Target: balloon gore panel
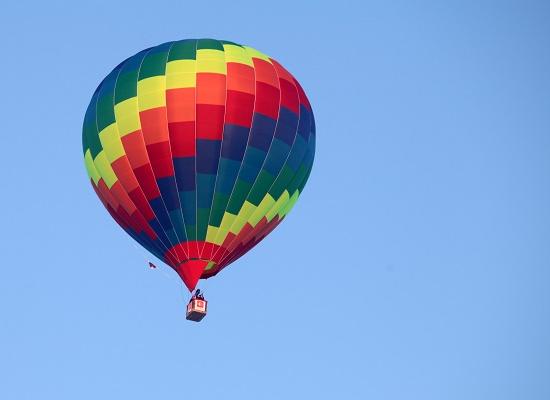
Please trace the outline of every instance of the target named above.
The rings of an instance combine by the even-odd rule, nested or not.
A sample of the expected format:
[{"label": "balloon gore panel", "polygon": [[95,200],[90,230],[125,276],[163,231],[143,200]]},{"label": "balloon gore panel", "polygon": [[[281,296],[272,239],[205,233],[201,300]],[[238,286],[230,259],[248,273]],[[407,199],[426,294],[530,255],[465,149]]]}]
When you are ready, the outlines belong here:
[{"label": "balloon gore panel", "polygon": [[297,80],[275,60],[252,48],[225,41],[209,39],[192,39],[165,43],[142,51],[122,62],[104,79],[94,93],[85,115],[83,126],[83,149],[85,165],[95,192],[115,221],[132,237],[150,252],[176,270],[189,289],[193,290],[199,278],[209,278],[247,252],[271,232],[286,216],[300,196],[312,168],[315,150],[315,123],[310,103]]}]

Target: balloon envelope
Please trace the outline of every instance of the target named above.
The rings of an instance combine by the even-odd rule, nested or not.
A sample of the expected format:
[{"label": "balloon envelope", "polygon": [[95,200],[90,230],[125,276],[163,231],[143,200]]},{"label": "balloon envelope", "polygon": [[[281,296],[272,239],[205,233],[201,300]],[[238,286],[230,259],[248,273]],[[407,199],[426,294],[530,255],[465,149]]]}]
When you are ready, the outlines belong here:
[{"label": "balloon envelope", "polygon": [[93,95],[85,116],[83,127],[83,147],[85,164],[94,190],[115,221],[131,236],[150,252],[176,270],[191,291],[199,279],[211,277],[252,248],[275,228],[286,216],[300,195],[312,169],[315,147],[315,123],[310,103],[296,79],[275,60],[252,48],[226,41],[195,39],[167,43],[141,51],[118,65],[101,83]]}]

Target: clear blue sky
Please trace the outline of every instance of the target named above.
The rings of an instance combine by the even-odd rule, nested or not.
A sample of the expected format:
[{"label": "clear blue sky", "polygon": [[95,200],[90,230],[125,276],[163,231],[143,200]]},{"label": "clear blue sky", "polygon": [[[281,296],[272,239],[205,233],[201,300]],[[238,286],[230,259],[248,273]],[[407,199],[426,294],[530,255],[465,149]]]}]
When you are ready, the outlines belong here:
[{"label": "clear blue sky", "polygon": [[[40,1],[3,4],[0,18],[1,58],[2,172],[2,274],[0,280],[0,399],[209,399],[545,400],[550,396],[550,3],[543,1],[356,1],[194,2],[162,1]],[[81,126],[85,109],[96,85],[118,62],[141,49],[165,41],[194,37],[214,37],[251,45],[278,59],[301,81],[310,98],[316,115],[318,146],[315,166],[306,190],[288,219],[259,247],[203,286],[210,301],[210,313],[200,325],[183,319],[187,296],[175,273],[164,267],[153,272],[146,267],[150,256],[113,223],[88,184],[81,153]]]}]

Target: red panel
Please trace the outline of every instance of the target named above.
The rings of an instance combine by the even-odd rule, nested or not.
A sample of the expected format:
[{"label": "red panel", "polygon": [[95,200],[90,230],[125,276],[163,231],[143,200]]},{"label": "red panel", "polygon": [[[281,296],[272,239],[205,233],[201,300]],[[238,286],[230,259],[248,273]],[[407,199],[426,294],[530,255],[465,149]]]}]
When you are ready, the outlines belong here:
[{"label": "red panel", "polygon": [[119,207],[119,204],[117,200],[113,197],[103,179],[102,178],[98,181],[98,185],[97,188],[103,199],[115,210]]},{"label": "red panel", "polygon": [[144,217],[147,221],[151,221],[155,216],[141,188],[137,188],[128,193],[133,202]]},{"label": "red panel", "polygon": [[135,233],[140,233],[141,231],[135,219],[132,218],[130,214],[126,212],[126,210],[122,207],[117,208],[117,212],[125,222],[126,220],[128,224],[128,227],[132,229]]},{"label": "red panel", "polygon": [[229,90],[227,93],[227,101],[225,115],[225,123],[239,125],[245,127],[250,127],[251,125],[254,108],[254,95],[237,91]]},{"label": "red panel", "polygon": [[112,163],[111,166],[116,175],[121,182],[125,186],[126,191],[130,191],[135,189],[139,184],[135,177],[127,156],[123,155]]},{"label": "red panel", "polygon": [[176,270],[189,290],[189,291],[193,291],[195,288],[205,268],[208,264],[208,261],[200,260],[189,260],[179,265]]},{"label": "red panel", "polygon": [[281,95],[281,105],[289,109],[299,115],[299,96],[296,87],[291,83],[285,80],[281,79],[280,81]]},{"label": "red panel", "polygon": [[256,96],[255,111],[272,118],[276,120],[278,117],[280,97],[280,93],[278,88],[272,86],[261,82],[257,82],[256,89]]},{"label": "red panel", "polygon": [[147,164],[133,170],[140,184],[140,186],[144,193],[148,201],[160,196],[160,192],[159,192],[151,166]]},{"label": "red panel", "polygon": [[175,122],[169,123],[170,141],[172,152],[172,156],[173,158],[194,156],[196,152],[195,131],[195,121],[190,121],[188,122]]},{"label": "red panel", "polygon": [[228,249],[229,253],[233,253],[239,244],[252,232],[254,228],[248,223],[245,223],[245,224],[240,231],[233,241],[225,247]]},{"label": "red panel", "polygon": [[298,91],[300,100],[300,103],[304,105],[307,109],[311,110],[311,106],[307,97],[303,89],[297,80],[294,80],[294,82]]},{"label": "red panel", "polygon": [[294,77],[280,64],[275,60],[271,58],[270,59],[274,67],[279,78],[279,80],[283,79],[288,81],[290,82],[294,82]]},{"label": "red panel", "polygon": [[223,105],[215,105],[197,104],[197,111],[196,134],[197,139],[222,140],[225,108]]},{"label": "red panel", "polygon": [[124,136],[121,139],[122,143],[131,166],[134,170],[139,167],[149,164],[149,161],[142,135],[141,130],[139,130]]},{"label": "red panel", "polygon": [[197,73],[196,102],[198,104],[225,105],[226,81],[226,76],[221,74],[213,73]]},{"label": "red panel", "polygon": [[[224,248],[214,244],[201,241],[190,241],[188,242],[182,242],[170,248],[165,254],[165,261],[169,263],[168,257],[170,252],[175,253],[180,253],[181,249],[185,249],[187,253],[187,257],[180,258],[184,261],[188,259],[198,259],[216,261],[216,259],[220,259],[222,255],[226,255],[227,254]],[[218,253],[220,257],[216,256],[213,258],[207,258],[205,257],[201,258],[199,249],[204,249],[211,250]],[[178,263],[174,264],[170,264],[173,268],[177,269]],[[206,257],[206,252],[202,255]]]},{"label": "red panel", "polygon": [[227,63],[227,90],[232,90],[252,94],[252,96],[255,92],[255,78],[254,69],[251,67],[243,64],[237,63]]},{"label": "red panel", "polygon": [[136,207],[128,195],[125,189],[120,181],[116,181],[113,185],[110,190],[114,197],[117,198],[121,206],[130,214],[131,214],[135,211]]},{"label": "red panel", "polygon": [[279,85],[279,80],[277,74],[273,65],[269,62],[261,59],[253,58],[254,67],[255,71],[255,78],[256,82],[262,82],[270,85],[276,87]]},{"label": "red panel", "polygon": [[152,240],[156,240],[157,238],[156,234],[145,219],[140,212],[136,210],[133,214],[131,214],[130,218],[135,221],[136,225],[140,231],[137,232],[144,231]]},{"label": "red panel", "polygon": [[146,145],[161,142],[168,141],[169,134],[167,126],[168,122],[167,117],[167,112],[165,107],[159,107],[139,112],[140,114],[141,128]]},{"label": "red panel", "polygon": [[150,158],[151,165],[153,169],[156,180],[157,179],[175,175],[174,172],[172,158],[169,141],[166,142],[151,144],[147,146],[147,150]]},{"label": "red panel", "polygon": [[195,88],[182,88],[178,89],[171,89],[166,91],[166,102],[168,122],[193,121],[195,120]]}]

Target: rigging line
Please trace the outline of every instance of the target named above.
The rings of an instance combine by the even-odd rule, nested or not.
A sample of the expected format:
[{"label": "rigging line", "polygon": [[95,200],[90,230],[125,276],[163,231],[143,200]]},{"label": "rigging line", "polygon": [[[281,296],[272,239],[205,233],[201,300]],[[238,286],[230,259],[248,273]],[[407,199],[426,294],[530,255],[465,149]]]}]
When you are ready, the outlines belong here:
[{"label": "rigging line", "polygon": [[[182,223],[185,234],[186,239],[188,239],[187,231],[185,225],[185,221],[182,208],[182,204],[177,184],[175,168],[174,160],[170,136],[170,131],[168,121],[167,89],[166,85],[167,79],[167,66],[170,53],[172,49],[176,42],[171,42],[170,46],[166,54],[166,59],[164,67],[164,95],[165,105],[164,107],[166,119],[166,127],[168,135],[168,141],[170,157],[174,174],[173,176],[174,184],[176,189],[176,193],[178,200],[180,214],[182,218]],[[189,258],[189,254],[185,250],[185,246],[179,246],[182,250],[186,258]]]},{"label": "rigging line", "polygon": [[[123,68],[122,64],[116,78],[113,91],[113,112],[115,115],[115,123],[119,140],[121,141],[121,145],[124,149],[126,158],[128,158],[126,151],[122,143],[122,138],[120,135],[119,122],[114,111],[115,107],[115,95],[119,77],[121,72]],[[171,246],[169,248],[164,242],[160,236],[155,233],[159,242],[165,250],[163,254],[169,253],[176,260],[178,260],[177,255],[170,250]],[[138,184],[137,188],[138,188],[145,199],[146,199],[145,194],[135,173],[128,159],[128,164],[129,164],[132,175]],[[143,218],[148,224],[151,229],[149,222],[145,217],[142,212],[133,201],[130,197],[131,202],[136,206],[136,209]],[[148,205],[151,209],[151,212],[161,228],[163,230],[161,223],[149,203]],[[128,188],[121,180],[121,183],[128,193]],[[136,98],[137,96],[137,85],[136,87]],[[97,123],[97,114],[96,116],[96,125]],[[146,50],[150,52],[150,49]],[[168,241],[170,239],[167,237]],[[158,250],[162,250],[162,248]]]},{"label": "rigging line", "polygon": [[[214,198],[216,193],[216,189],[218,181],[218,175],[220,171],[221,158],[221,154],[223,147],[223,143],[225,135],[225,125],[227,105],[227,101],[228,83],[227,84],[228,76],[228,71],[224,44],[220,41],[216,41],[224,48],[223,53],[224,60],[225,66],[225,92],[224,109],[223,126],[222,137],[218,157],[218,163],[213,191],[212,192],[212,197],[207,221],[206,234],[208,233],[208,229],[210,225],[210,218],[212,214],[212,209],[214,202]],[[201,259],[206,246],[207,240],[205,235],[204,243],[202,249],[200,253]]]},{"label": "rigging line", "polygon": [[[98,88],[98,92],[95,101],[94,109],[95,113],[94,117],[95,123],[95,134],[97,134],[100,143],[103,151],[106,157],[109,151],[103,144],[99,135],[98,106],[99,99],[104,92],[105,87],[104,84],[106,81],[105,79]],[[129,219],[131,215],[128,209],[127,211],[123,205],[124,201],[118,196],[112,192],[110,188],[107,188],[109,194],[120,206],[128,215]],[[140,211],[132,200],[129,196],[125,199],[133,204],[137,211],[141,214]],[[116,80],[120,74],[121,66],[120,64],[120,68],[116,71],[116,78],[112,85],[117,85],[116,84]],[[113,173],[122,186],[126,191],[126,189],[120,179],[113,170]],[[160,251],[162,250],[157,246],[153,240],[152,241],[153,247]],[[123,221],[128,225],[128,227],[133,229],[132,224],[128,221]],[[133,238],[141,244],[141,242],[137,238],[137,234],[140,233],[136,231],[136,237]],[[109,168],[113,169],[110,162],[109,163]],[[106,186],[106,180],[102,177],[103,180]],[[107,76],[109,76],[115,71],[113,71]],[[114,95],[114,86],[113,87],[113,97]],[[94,161],[94,168],[96,169]],[[116,212],[118,210],[112,209]],[[127,196],[127,191],[125,193]],[[128,218],[123,218],[125,220]]]},{"label": "rigging line", "polygon": [[[253,60],[251,55],[247,51],[246,46],[241,46],[248,58],[252,64],[251,68],[253,72],[254,76],[254,100],[252,112],[251,117],[250,126],[248,130],[247,142],[243,153],[241,162],[233,184],[231,192],[227,201],[222,219],[222,223],[232,198],[237,184],[238,179],[241,173],[245,158],[246,151],[249,147],[253,124],[256,107],[256,86],[257,82],[256,77],[256,72]],[[223,246],[219,245],[218,249],[214,250],[212,256],[211,254],[211,259],[213,259]],[[216,243],[220,234],[220,230],[219,229],[213,242]],[[228,234],[230,232],[228,229]]]},{"label": "rigging line", "polygon": [[[255,187],[262,170],[269,156],[275,137],[280,117],[281,106],[282,100],[282,92],[279,75],[276,68],[271,61],[271,58],[269,62],[273,67],[273,72],[274,70],[277,77],[279,93],[279,102],[278,106],[277,117],[273,131],[270,143],[266,155],[251,186],[244,201],[239,210],[238,215],[248,200],[251,193]],[[226,248],[229,249],[238,236],[238,232],[233,239],[231,239]],[[229,227],[230,232],[237,219],[235,219]],[[228,257],[227,256],[223,257],[222,256],[222,260]]]},{"label": "rigging line", "polygon": [[196,39],[195,46],[195,80],[194,103],[194,141],[195,153],[194,162],[195,166],[194,170],[195,178],[195,233],[194,242],[196,247],[197,255],[199,254],[198,241],[198,185],[197,162],[197,103],[198,81],[198,44],[200,39]]},{"label": "rigging line", "polygon": [[[300,105],[301,105],[298,87],[296,86],[296,82],[295,78],[291,75],[293,79],[292,84],[296,91],[296,95],[298,99],[298,119],[295,131],[293,142],[289,151],[282,166],[277,175],[270,186],[266,192],[267,194],[271,190],[277,181],[287,163],[287,162],[291,155],[297,138],[299,134],[298,131],[300,123],[302,116]],[[231,251],[220,259],[220,263],[225,261],[230,257]],[[308,145],[309,141],[312,129],[312,125],[310,121],[310,123],[308,139],[306,143]],[[301,159],[302,163],[308,153],[308,149],[306,148],[303,155]],[[298,174],[298,169],[291,181],[292,182]],[[253,230],[244,238],[248,239]],[[272,211],[275,206],[275,204],[268,210]],[[289,198],[288,202],[292,196],[292,193],[289,193]],[[313,118],[313,113],[311,109],[311,118]],[[230,242],[231,245],[235,238]],[[279,76],[278,71],[277,74]]]},{"label": "rigging line", "polygon": [[[275,229],[278,225],[287,216],[283,214],[280,218],[277,214],[278,221],[274,227],[266,225],[258,232],[251,231],[243,241],[244,246],[247,246],[250,242],[255,241],[253,245],[241,254],[237,255],[233,253],[229,256],[224,257],[221,263],[225,263],[221,269],[225,268],[228,265],[238,259],[262,241],[269,233]],[[293,193],[300,190],[300,186],[304,186],[308,179],[312,169],[313,163],[313,151],[311,147],[308,147],[303,156],[302,161],[307,160],[308,164],[307,171],[297,185],[296,184],[300,174],[296,173],[292,178],[290,182],[290,187],[296,185],[296,189]],[[290,194],[289,198],[279,209],[284,210],[289,204],[291,200],[292,194]],[[252,240],[248,240],[253,232],[255,234]],[[310,134],[309,138],[313,141],[315,136]],[[275,209],[275,205],[268,211],[270,212]],[[311,156],[311,162],[307,159]],[[310,144],[309,139],[307,144]]]},{"label": "rigging line", "polygon": [[[141,133],[139,136],[143,145],[148,163],[148,165],[153,175],[153,179],[156,187],[159,193],[159,197],[165,210],[169,220],[174,230],[174,233],[178,242],[174,244],[170,250],[182,241],[178,236],[177,231],[171,218],[169,213],[161,191],[159,186],[152,166],[144,136],[142,128],[141,119],[139,108],[139,95],[137,92],[137,87],[140,80],[139,78],[141,71],[142,66],[145,59],[151,50],[149,50],[147,54],[141,59],[140,65],[137,71],[136,88],[136,95],[138,107],[137,108],[138,117]],[[175,259],[181,264],[182,261],[178,256],[176,251]],[[156,214],[153,208],[153,212],[156,216]],[[161,224],[161,228],[164,229]],[[169,253],[173,254],[172,252]]]}]

